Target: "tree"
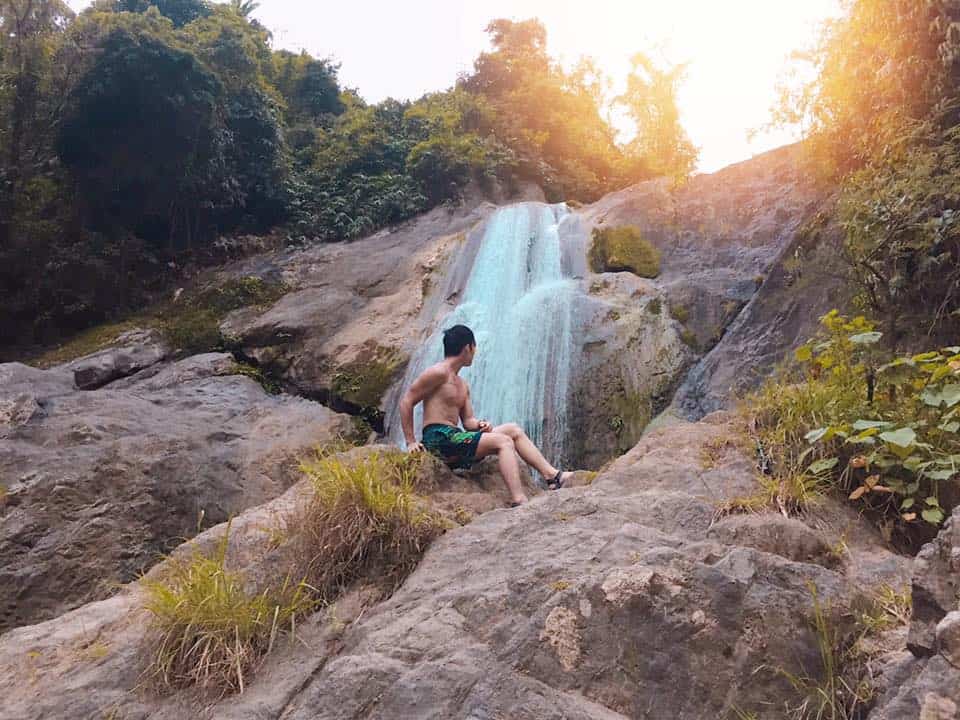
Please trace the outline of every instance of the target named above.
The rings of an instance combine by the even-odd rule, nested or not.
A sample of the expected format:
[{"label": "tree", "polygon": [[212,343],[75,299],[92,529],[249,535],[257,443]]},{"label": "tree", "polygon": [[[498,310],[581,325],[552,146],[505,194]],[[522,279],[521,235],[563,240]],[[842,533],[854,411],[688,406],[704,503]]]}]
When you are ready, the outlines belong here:
[{"label": "tree", "polygon": [[108,232],[127,227],[143,238],[172,248],[182,242],[189,246],[201,220],[201,207],[220,191],[218,173],[223,161],[222,137],[215,124],[217,106],[223,91],[220,81],[191,53],[171,46],[154,37],[118,29],[107,35],[95,64],[88,70],[72,93],[57,143],[59,157],[77,180],[91,227]]},{"label": "tree", "polygon": [[256,10],[260,7],[260,3],[253,0],[231,0],[231,7],[242,17],[247,18]]},{"label": "tree", "polygon": [[116,0],[116,11],[123,12],[142,13],[152,6],[156,7],[163,16],[169,18],[177,29],[210,14],[211,10],[210,4],[204,0]]},{"label": "tree", "polygon": [[646,54],[638,53],[632,59],[632,72],[628,77],[625,92],[616,98],[616,103],[623,106],[635,124],[635,136],[627,147],[628,156],[635,162],[641,163],[656,175],[669,176],[677,180],[685,179],[694,169],[698,154],[682,126],[676,101],[677,90],[686,70],[684,65],[661,69]]},{"label": "tree", "polygon": [[4,152],[0,169],[0,244],[8,242],[16,197],[20,183],[28,181],[41,157],[40,149],[56,119],[48,114],[40,119],[45,83],[49,77],[55,37],[60,34],[74,14],[61,0],[0,0],[0,149]]},{"label": "tree", "polygon": [[486,26],[491,38],[492,51],[482,53],[475,63],[473,74],[461,78],[459,87],[484,98],[493,111],[494,136],[512,151],[518,173],[541,183],[551,199],[575,198],[593,200],[610,188],[621,160],[612,129],[603,119],[600,109],[603,81],[589,63],[583,64],[568,74],[547,55],[547,31],[538,20],[515,21],[498,19]]}]

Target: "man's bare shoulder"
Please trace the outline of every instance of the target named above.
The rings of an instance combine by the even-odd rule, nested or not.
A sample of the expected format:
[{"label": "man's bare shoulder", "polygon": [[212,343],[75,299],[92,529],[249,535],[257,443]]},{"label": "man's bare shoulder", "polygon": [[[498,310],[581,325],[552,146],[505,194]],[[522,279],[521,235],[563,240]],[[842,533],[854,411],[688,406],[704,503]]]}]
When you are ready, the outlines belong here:
[{"label": "man's bare shoulder", "polygon": [[425,369],[418,378],[419,381],[429,385],[433,385],[438,384],[446,379],[449,373],[447,368],[443,363],[439,363]]}]

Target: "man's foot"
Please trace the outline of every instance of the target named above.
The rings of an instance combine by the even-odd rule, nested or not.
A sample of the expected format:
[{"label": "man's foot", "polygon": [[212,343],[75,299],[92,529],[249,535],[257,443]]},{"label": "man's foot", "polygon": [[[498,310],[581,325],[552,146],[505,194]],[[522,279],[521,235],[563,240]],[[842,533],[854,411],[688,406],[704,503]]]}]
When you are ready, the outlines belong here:
[{"label": "man's foot", "polygon": [[547,481],[546,485],[548,490],[558,490],[562,488],[564,484],[574,473],[571,471],[566,471],[558,470],[555,476]]}]

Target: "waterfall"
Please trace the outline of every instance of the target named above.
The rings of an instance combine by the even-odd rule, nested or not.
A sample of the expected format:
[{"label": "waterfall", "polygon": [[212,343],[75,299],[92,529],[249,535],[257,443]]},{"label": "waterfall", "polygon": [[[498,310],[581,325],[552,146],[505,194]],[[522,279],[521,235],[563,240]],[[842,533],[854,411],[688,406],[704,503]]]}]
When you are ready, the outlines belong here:
[{"label": "waterfall", "polygon": [[[442,330],[460,323],[472,328],[479,348],[473,365],[460,373],[471,389],[472,404],[477,416],[496,425],[512,421],[519,424],[554,464],[562,461],[573,347],[573,306],[578,283],[565,272],[559,225],[568,214],[565,204],[552,206],[539,203],[526,203],[499,209],[489,220],[457,306],[433,326],[433,330],[424,346],[413,356],[404,380],[404,389],[427,367],[442,360]],[[388,422],[390,439],[404,445],[398,412],[394,407]],[[420,436],[422,409],[419,405],[415,414],[416,433]]]}]

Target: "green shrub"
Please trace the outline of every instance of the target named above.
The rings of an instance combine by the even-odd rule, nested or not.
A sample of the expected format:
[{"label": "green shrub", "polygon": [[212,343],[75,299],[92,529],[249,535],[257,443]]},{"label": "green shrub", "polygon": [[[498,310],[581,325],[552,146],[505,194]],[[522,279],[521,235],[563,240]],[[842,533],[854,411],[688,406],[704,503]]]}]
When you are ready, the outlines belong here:
[{"label": "green shrub", "polygon": [[145,608],[151,615],[149,630],[151,653],[147,675],[163,690],[197,685],[203,691],[223,695],[233,692],[242,692],[253,670],[271,650],[279,634],[288,629],[292,632],[297,619],[313,610],[314,603],[303,585],[286,581],[277,589],[267,589],[258,594],[247,591],[242,575],[225,569],[225,558],[229,535],[229,527],[214,556],[210,557],[197,553],[188,559],[173,560],[162,579],[144,581],[147,594]]},{"label": "green shrub", "polygon": [[849,320],[833,310],[820,319],[823,327],[818,337],[796,350],[794,363],[749,398],[761,446],[773,461],[772,473],[781,481],[808,482],[840,491],[910,538],[910,527],[922,522],[938,526],[946,516],[939,499],[939,485],[956,477],[960,455],[960,347],[952,347],[884,362],[876,344],[882,335],[862,316]]},{"label": "green shrub", "polygon": [[647,311],[653,315],[660,315],[662,308],[662,303],[660,297],[655,297],[649,301],[646,307]]},{"label": "green shrub", "polygon": [[591,268],[595,273],[628,271],[645,278],[656,278],[660,273],[660,263],[661,253],[648,241],[642,238],[639,228],[635,226],[620,226],[613,228],[595,228],[592,235],[593,239],[589,254]]},{"label": "green shrub", "polygon": [[293,548],[307,581],[321,600],[330,600],[356,579],[364,578],[392,590],[413,570],[429,544],[445,530],[446,525],[440,516],[428,510],[415,491],[423,458],[396,451],[372,453],[361,457],[338,455],[323,455],[300,466],[314,484],[315,496],[305,509],[287,523],[295,542]]}]

